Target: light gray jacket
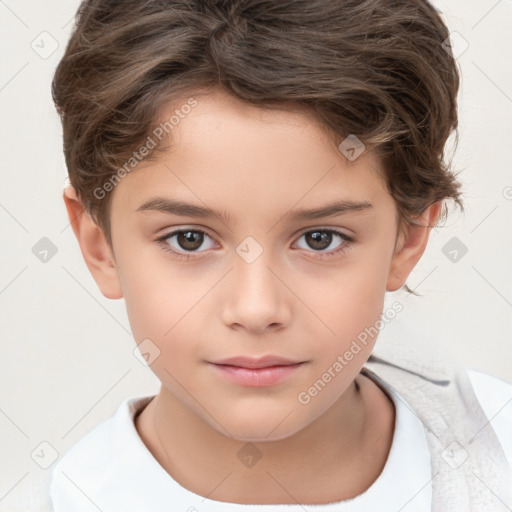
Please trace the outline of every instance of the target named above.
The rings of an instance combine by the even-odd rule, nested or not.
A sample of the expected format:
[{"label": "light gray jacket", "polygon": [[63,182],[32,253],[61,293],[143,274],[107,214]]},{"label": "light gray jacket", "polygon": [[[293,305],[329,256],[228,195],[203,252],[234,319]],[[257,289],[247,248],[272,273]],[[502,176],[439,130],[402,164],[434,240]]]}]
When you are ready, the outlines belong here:
[{"label": "light gray jacket", "polygon": [[512,511],[512,473],[502,448],[489,420],[478,402],[465,369],[455,363],[452,358],[427,347],[410,346],[404,343],[378,343],[362,370],[384,385],[390,386],[402,396],[424,425],[430,451],[433,494],[432,499],[432,512],[508,512]]}]

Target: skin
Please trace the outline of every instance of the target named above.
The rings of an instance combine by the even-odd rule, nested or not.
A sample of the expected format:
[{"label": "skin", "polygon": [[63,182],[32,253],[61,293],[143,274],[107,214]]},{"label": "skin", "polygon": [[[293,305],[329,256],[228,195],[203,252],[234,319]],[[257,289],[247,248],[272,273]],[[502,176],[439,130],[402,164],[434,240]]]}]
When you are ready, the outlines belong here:
[{"label": "skin", "polygon": [[[240,503],[325,503],[353,498],[367,489],[380,474],[388,456],[394,430],[394,408],[386,392],[360,372],[377,339],[373,338],[307,405],[299,402],[298,395],[312,386],[365,328],[375,324],[383,310],[385,292],[399,289],[424,252],[431,227],[439,215],[441,202],[433,204],[416,219],[421,225],[397,232],[397,206],[386,188],[378,155],[371,149],[351,162],[333,145],[322,126],[303,110],[263,110],[218,91],[198,96],[198,105],[172,130],[173,146],[152,163],[130,173],[114,188],[111,209],[112,249],[106,242],[104,234],[86,213],[70,186],[63,191],[67,211],[87,265],[105,298],[124,299],[136,344],[148,337],[161,352],[150,366],[161,382],[160,392],[136,419],[136,429],[154,458],[181,485],[209,499]],[[272,354],[306,362],[293,375],[273,386],[256,388],[237,385],[217,374],[208,362],[240,355],[256,357]],[[136,212],[140,204],[157,195],[229,212],[229,223],[216,218],[184,217],[157,211]],[[290,222],[285,216],[293,208],[315,208],[337,199],[369,201],[372,209],[325,218]],[[320,228],[338,229],[355,240],[342,251],[326,259],[305,234]],[[164,250],[164,245],[184,254],[188,251],[175,236],[159,243],[156,239],[176,228],[202,230],[206,235],[186,261]],[[235,249],[250,235],[264,251],[249,264]],[[261,452],[261,459],[251,468],[241,463],[236,452],[247,445]],[[331,254],[348,242],[334,235],[323,251]],[[162,109],[162,118],[168,119],[177,104]]]}]

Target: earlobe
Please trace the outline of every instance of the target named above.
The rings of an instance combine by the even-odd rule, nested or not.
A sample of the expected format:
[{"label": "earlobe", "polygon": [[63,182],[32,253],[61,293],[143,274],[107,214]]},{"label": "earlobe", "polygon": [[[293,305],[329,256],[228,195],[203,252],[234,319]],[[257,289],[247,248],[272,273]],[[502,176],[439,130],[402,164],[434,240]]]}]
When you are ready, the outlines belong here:
[{"label": "earlobe", "polygon": [[77,239],[86,264],[93,277],[104,296],[110,299],[118,299],[123,297],[121,286],[114,257],[103,232],[91,217],[84,206],[78,198],[74,189],[70,184],[64,188],[63,197],[71,225],[74,233]]},{"label": "earlobe", "polygon": [[441,210],[442,201],[438,201],[425,209],[423,213],[413,219],[414,225],[407,225],[405,230],[399,234],[395,252],[393,256],[389,272],[386,291],[396,291],[404,285],[407,278],[423,254],[426,248],[431,228],[434,226]]}]

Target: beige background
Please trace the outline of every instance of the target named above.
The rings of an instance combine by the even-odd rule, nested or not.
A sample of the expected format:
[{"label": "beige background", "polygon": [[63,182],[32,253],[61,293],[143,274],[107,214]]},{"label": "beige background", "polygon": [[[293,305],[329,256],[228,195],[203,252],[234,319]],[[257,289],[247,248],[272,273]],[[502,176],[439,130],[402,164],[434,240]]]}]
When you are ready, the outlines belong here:
[{"label": "beige background", "polygon": [[[60,123],[51,101],[50,86],[53,72],[65,47],[78,1],[63,0],[29,1],[1,0],[0,5],[1,54],[0,93],[2,155],[0,201],[2,248],[0,255],[0,321],[2,353],[0,360],[0,511],[47,511],[47,483],[50,470],[37,464],[51,464],[53,450],[60,454],[96,425],[110,416],[125,397],[155,393],[159,389],[156,377],[133,356],[133,341],[123,302],[104,299],[89,274],[67,220],[61,193],[66,172],[62,153]],[[512,4],[511,0],[440,0],[434,3],[443,11],[451,31],[458,32],[455,48],[469,47],[458,58],[463,77],[460,101],[460,144],[454,160],[463,180],[467,213],[452,215],[444,227],[433,231],[428,251],[407,282],[423,295],[418,299],[400,292],[388,296],[389,302],[399,299],[405,310],[383,330],[381,336],[418,336],[427,344],[434,339],[469,367],[479,369],[512,382],[512,156],[509,138],[512,133],[512,46],[510,39]],[[42,236],[50,239],[58,251],[44,264],[31,251]],[[445,243],[463,243],[469,251],[455,263],[447,259]],[[52,55],[39,55],[52,50],[52,44],[59,45]]]}]

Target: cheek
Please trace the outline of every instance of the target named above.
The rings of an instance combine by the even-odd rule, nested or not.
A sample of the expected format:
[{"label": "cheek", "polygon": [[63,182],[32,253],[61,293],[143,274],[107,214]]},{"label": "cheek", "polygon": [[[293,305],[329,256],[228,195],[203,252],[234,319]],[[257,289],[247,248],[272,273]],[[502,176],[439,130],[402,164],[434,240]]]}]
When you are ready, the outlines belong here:
[{"label": "cheek", "polygon": [[387,277],[385,251],[374,246],[372,249],[366,249],[364,254],[360,250],[347,264],[314,281],[309,280],[298,294],[308,297],[307,305],[317,318],[312,318],[313,327],[308,335],[313,339],[318,339],[322,347],[317,354],[319,365],[316,371],[324,371],[336,362],[338,356],[348,353],[343,362],[345,377],[354,376],[369,356],[379,333],[379,320],[384,307],[386,279]]},{"label": "cheek", "polygon": [[197,315],[201,309],[199,302],[202,294],[195,293],[175,279],[172,285],[160,279],[156,281],[146,280],[141,272],[130,284],[130,292],[125,299],[132,332],[137,345],[142,343],[141,347],[152,356],[151,371],[177,395],[182,392],[178,383],[185,382],[188,391],[192,393],[199,392],[190,385],[190,368],[197,364],[201,356],[200,341],[204,335],[204,329],[200,329]]},{"label": "cheek", "polygon": [[204,283],[185,266],[168,261],[165,256],[159,255],[154,249],[150,251],[139,251],[136,258],[124,257],[120,265],[121,284],[132,331],[137,343],[146,338],[150,338],[158,345],[164,345],[181,330],[190,326],[190,319],[194,317],[194,312],[204,294],[204,290],[213,285],[209,281]]},{"label": "cheek", "polygon": [[386,265],[383,258],[378,258],[371,255],[365,258],[361,258],[324,275],[320,279],[310,280],[303,284],[308,287],[301,292],[305,297],[309,297],[308,304],[313,312],[317,314],[334,333],[338,337],[345,339],[350,335],[356,334],[358,329],[364,329],[369,323],[373,324],[382,310],[384,302],[387,277]]}]

